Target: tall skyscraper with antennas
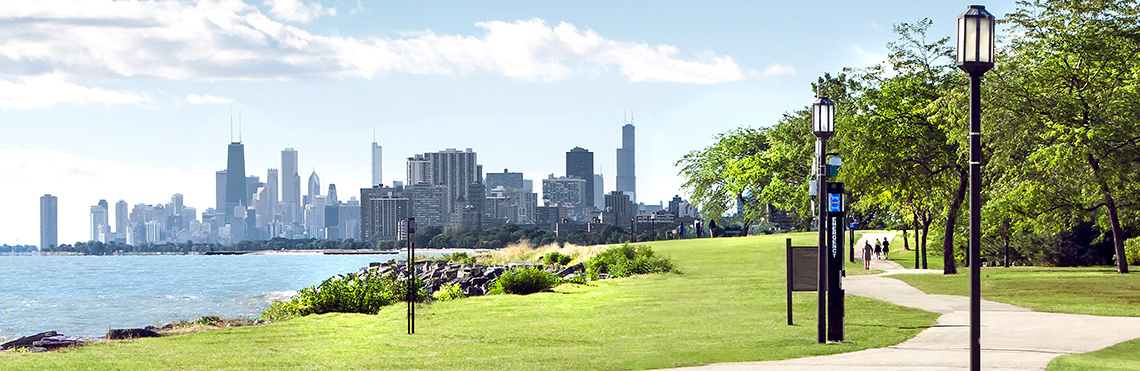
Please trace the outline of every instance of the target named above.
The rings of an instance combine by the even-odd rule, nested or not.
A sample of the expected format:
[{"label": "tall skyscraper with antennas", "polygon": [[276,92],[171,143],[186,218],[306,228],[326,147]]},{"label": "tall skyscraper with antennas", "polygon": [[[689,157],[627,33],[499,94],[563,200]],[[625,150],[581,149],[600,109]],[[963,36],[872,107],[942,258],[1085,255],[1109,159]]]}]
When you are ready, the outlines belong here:
[{"label": "tall skyscraper with antennas", "polygon": [[629,196],[631,201],[636,203],[635,151],[635,129],[631,119],[631,123],[625,124],[622,128],[622,147],[617,149],[617,172],[615,188],[617,191],[622,192]]},{"label": "tall skyscraper with antennas", "polygon": [[226,189],[225,210],[221,211],[227,215],[227,221],[235,214],[235,209],[239,206],[249,206],[249,194],[247,189],[244,153],[244,145],[240,142],[231,142],[228,147],[228,157],[226,175]]}]

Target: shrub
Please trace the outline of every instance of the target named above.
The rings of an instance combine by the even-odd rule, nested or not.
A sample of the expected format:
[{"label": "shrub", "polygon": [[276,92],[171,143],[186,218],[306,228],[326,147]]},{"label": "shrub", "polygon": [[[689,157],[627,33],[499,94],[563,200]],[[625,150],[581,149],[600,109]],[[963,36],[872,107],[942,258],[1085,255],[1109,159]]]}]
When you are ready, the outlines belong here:
[{"label": "shrub", "polygon": [[568,255],[562,254],[556,251],[553,251],[540,258],[540,261],[548,265],[554,265],[556,264],[566,266],[574,259]]},{"label": "shrub", "polygon": [[[288,301],[274,303],[262,314],[262,319],[268,321],[277,321],[293,317],[334,312],[351,313],[376,314],[383,307],[406,299],[407,283],[396,280],[393,275],[366,274],[362,276],[350,275],[330,278],[315,286],[306,287]],[[426,294],[417,289],[416,302],[426,301]],[[416,286],[420,285],[417,279]]]},{"label": "shrub", "polygon": [[626,277],[638,274],[676,272],[675,266],[670,258],[655,256],[651,248],[644,245],[632,245],[627,243],[620,246],[609,248],[590,259],[585,263],[588,276],[592,279],[597,279],[603,273],[619,277]]},{"label": "shrub", "polygon": [[1128,265],[1140,265],[1140,237],[1135,237],[1125,241],[1125,248]]},{"label": "shrub", "polygon": [[466,296],[462,290],[461,286],[457,284],[449,284],[441,287],[435,292],[432,295],[433,298],[438,301],[446,301],[465,298]]},{"label": "shrub", "polygon": [[513,294],[524,295],[549,290],[561,283],[562,280],[550,273],[538,268],[532,267],[517,267],[509,270],[497,279],[492,285],[489,291],[490,294]]},{"label": "shrub", "polygon": [[466,252],[458,252],[451,254],[443,254],[442,258],[447,261],[460,263],[463,264],[474,264],[476,261],[475,257],[467,254]]}]

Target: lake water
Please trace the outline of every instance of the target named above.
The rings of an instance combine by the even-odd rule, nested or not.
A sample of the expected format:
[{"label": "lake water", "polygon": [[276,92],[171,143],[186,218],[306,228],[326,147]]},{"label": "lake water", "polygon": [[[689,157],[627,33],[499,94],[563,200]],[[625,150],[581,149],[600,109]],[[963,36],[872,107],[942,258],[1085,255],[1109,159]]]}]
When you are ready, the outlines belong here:
[{"label": "lake water", "polygon": [[[165,324],[178,319],[194,320],[202,316],[219,316],[227,318],[256,318],[273,301],[289,297],[302,288],[317,284],[333,275],[354,272],[371,262],[384,261],[407,255],[243,255],[233,256],[170,255],[166,256],[0,256],[0,311],[0,340],[50,331],[79,336],[103,336],[110,328],[133,328]],[[439,253],[417,251],[418,255],[437,257]]]}]

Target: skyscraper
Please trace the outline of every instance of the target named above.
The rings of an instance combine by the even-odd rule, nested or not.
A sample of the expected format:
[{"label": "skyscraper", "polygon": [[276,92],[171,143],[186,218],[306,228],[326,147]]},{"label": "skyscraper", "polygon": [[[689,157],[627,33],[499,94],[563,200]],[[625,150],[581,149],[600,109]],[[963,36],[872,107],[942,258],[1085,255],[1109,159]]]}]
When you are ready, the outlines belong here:
[{"label": "skyscraper", "polygon": [[622,147],[617,150],[617,166],[616,191],[622,192],[630,196],[631,202],[636,202],[635,152],[635,129],[632,123],[622,126]]},{"label": "skyscraper", "polygon": [[298,171],[298,152],[291,148],[285,148],[281,154],[282,159],[281,174],[281,203],[285,206],[281,211],[286,217],[286,222],[296,222],[300,220],[299,211],[299,207],[301,199],[300,194],[300,177]]},{"label": "skyscraper", "polygon": [[382,147],[378,145],[378,143],[374,141],[371,148],[372,158],[372,185],[374,186],[383,184],[382,177]]},{"label": "skyscraper", "polygon": [[445,206],[444,214],[447,215],[455,210],[455,201],[461,196],[466,198],[470,186],[482,183],[482,167],[478,165],[476,152],[469,148],[464,151],[460,151],[450,148],[439,152],[425,153],[424,157],[430,162],[428,181],[432,184],[447,186],[447,193],[444,200]]},{"label": "skyscraper", "polygon": [[407,158],[407,185],[414,185],[423,182],[431,184],[435,184],[430,177],[431,175],[431,163],[424,154],[418,154],[414,156]]},{"label": "skyscraper", "polygon": [[227,170],[221,170],[216,172],[216,197],[215,212],[220,213],[224,213],[225,209],[225,205],[227,184]]},{"label": "skyscraper", "polygon": [[270,168],[267,170],[266,189],[267,203],[269,209],[267,214],[271,218],[265,222],[272,222],[274,217],[277,213],[277,206],[279,202],[279,185],[278,181],[279,177],[277,168]]},{"label": "skyscraper", "polygon": [[[126,227],[128,223],[128,205],[124,200],[120,200],[114,205],[116,206],[115,215],[116,215],[115,234],[120,235],[125,238],[127,232]],[[176,194],[178,197],[178,204],[176,204],[176,208],[181,208],[181,194]]]},{"label": "skyscraper", "polygon": [[519,172],[510,172],[507,168],[501,173],[487,173],[485,183],[488,190],[489,191],[501,186],[508,192],[515,192],[525,189],[525,181],[523,173]]},{"label": "skyscraper", "polygon": [[566,177],[581,179],[586,180],[584,188],[585,196],[583,206],[590,207],[595,206],[594,197],[593,153],[581,147],[576,147],[566,153]]},{"label": "skyscraper", "polygon": [[336,184],[329,184],[327,198],[328,205],[336,205],[338,202]]},{"label": "skyscraper", "polygon": [[314,170],[308,179],[308,195],[310,200],[315,197],[320,195],[321,186],[320,185],[320,179]]},{"label": "skyscraper", "polygon": [[594,187],[592,196],[594,200],[594,204],[593,205],[599,209],[604,209],[604,179],[603,175],[599,174],[593,174],[594,181],[593,186]]},{"label": "skyscraper", "polygon": [[40,249],[49,249],[58,246],[58,198],[49,194],[46,194],[40,198]]},{"label": "skyscraper", "polygon": [[91,212],[90,218],[91,226],[91,241],[100,241],[100,234],[109,228],[108,223],[108,215],[107,202],[104,200],[100,200],[99,204],[91,206],[90,210]]},{"label": "skyscraper", "polygon": [[228,154],[226,184],[226,204],[223,212],[227,215],[233,215],[236,207],[241,206],[249,206],[249,197],[250,193],[247,186],[244,155],[244,145],[239,142],[231,142],[228,147]]}]

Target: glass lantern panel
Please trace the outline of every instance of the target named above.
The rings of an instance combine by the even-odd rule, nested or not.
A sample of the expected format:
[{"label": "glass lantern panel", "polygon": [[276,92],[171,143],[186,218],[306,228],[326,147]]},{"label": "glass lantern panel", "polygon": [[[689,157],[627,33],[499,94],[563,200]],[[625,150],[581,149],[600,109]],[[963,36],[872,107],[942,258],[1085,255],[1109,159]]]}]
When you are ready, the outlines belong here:
[{"label": "glass lantern panel", "polygon": [[959,17],[958,20],[957,45],[957,63],[960,64],[964,63],[965,59],[965,42],[966,38],[964,33],[965,33],[965,17]]},{"label": "glass lantern panel", "polygon": [[993,61],[992,51],[994,42],[993,37],[993,31],[994,23],[992,18],[988,17],[979,18],[980,25],[979,29],[980,33],[978,37],[979,41],[979,56],[978,61],[981,62],[992,63]]},{"label": "glass lantern panel", "polygon": [[964,34],[965,44],[964,62],[978,62],[978,17],[965,17],[965,30]]}]

